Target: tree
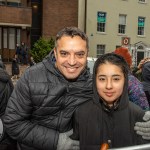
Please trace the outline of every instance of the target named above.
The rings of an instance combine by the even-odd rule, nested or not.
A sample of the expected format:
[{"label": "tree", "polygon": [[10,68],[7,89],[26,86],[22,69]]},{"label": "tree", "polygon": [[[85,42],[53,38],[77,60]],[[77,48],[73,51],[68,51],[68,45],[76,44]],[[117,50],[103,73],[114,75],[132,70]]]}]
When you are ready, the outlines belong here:
[{"label": "tree", "polygon": [[47,56],[49,53],[54,47],[54,45],[55,43],[53,38],[47,39],[45,39],[41,37],[37,42],[35,42],[34,46],[33,44],[33,49],[31,49],[30,53],[36,63],[39,62],[41,62],[45,56]]}]

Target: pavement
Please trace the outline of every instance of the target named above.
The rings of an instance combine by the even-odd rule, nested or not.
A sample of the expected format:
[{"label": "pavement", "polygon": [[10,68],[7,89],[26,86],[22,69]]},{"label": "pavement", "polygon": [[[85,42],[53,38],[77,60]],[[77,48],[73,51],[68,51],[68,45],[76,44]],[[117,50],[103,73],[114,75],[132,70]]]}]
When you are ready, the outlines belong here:
[{"label": "pavement", "polygon": [[14,85],[16,84],[18,80],[24,72],[28,66],[29,65],[25,65],[19,64],[19,67],[20,73],[17,79],[13,79],[12,74],[12,68],[11,70],[12,64],[10,63],[4,63],[6,67],[6,70],[10,76]]}]

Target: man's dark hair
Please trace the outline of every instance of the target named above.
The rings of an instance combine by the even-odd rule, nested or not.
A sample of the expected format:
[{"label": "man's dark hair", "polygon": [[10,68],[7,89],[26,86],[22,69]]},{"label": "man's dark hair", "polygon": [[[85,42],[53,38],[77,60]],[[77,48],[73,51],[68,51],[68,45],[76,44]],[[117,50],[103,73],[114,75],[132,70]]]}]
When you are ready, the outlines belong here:
[{"label": "man's dark hair", "polygon": [[67,27],[63,29],[58,32],[56,36],[55,43],[55,47],[57,47],[57,41],[59,40],[64,36],[68,36],[73,38],[73,37],[77,36],[81,37],[85,42],[86,40],[87,49],[89,49],[89,41],[87,36],[83,31],[76,27]]}]

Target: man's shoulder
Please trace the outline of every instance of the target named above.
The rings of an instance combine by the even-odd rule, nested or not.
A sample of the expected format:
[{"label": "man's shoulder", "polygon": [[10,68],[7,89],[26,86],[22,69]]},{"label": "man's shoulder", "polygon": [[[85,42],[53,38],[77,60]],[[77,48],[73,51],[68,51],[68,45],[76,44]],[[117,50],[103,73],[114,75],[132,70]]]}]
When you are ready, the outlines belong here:
[{"label": "man's shoulder", "polygon": [[9,80],[10,77],[6,70],[5,70],[1,68],[0,69],[0,81],[1,81],[5,82]]},{"label": "man's shoulder", "polygon": [[28,68],[28,69],[30,72],[39,71],[45,70],[45,67],[43,63],[42,62],[38,62],[40,63],[37,63],[34,65]]},{"label": "man's shoulder", "polygon": [[41,62],[39,63],[38,63],[26,69],[24,73],[24,76],[29,76],[27,77],[30,82],[35,82],[39,81],[39,82],[44,80],[44,82],[47,77],[46,76],[46,69],[42,62]]}]

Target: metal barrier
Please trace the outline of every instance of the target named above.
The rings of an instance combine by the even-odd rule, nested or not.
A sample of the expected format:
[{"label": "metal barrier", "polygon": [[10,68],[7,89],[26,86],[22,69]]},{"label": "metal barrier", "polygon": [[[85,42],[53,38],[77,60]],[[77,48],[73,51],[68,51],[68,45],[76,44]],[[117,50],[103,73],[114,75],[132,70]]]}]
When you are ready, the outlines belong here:
[{"label": "metal barrier", "polygon": [[107,150],[150,150],[150,144],[141,144],[143,145],[139,145],[126,147],[119,148],[109,149]]}]

